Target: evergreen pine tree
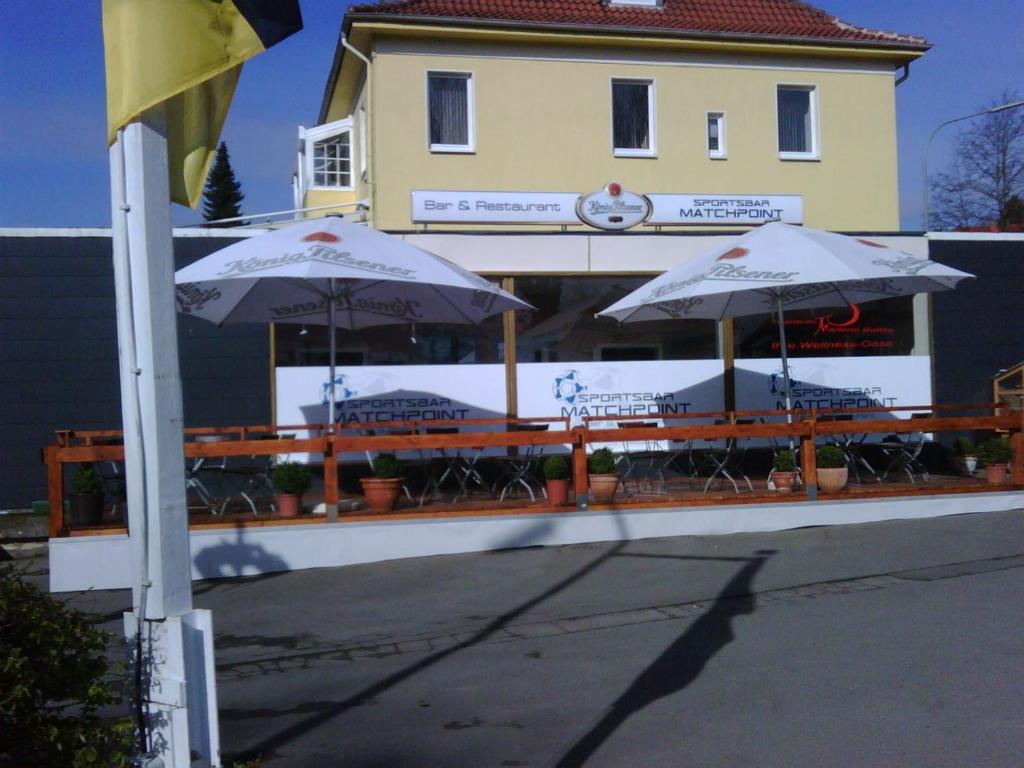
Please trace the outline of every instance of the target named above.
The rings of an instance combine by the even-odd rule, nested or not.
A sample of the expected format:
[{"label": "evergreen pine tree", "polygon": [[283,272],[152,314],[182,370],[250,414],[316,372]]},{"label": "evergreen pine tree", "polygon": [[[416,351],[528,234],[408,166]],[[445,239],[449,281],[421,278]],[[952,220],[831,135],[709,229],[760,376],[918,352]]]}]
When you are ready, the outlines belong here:
[{"label": "evergreen pine tree", "polygon": [[208,175],[203,194],[204,201],[203,210],[204,220],[208,222],[221,219],[241,216],[241,205],[244,195],[231,167],[226,143],[221,142],[218,147],[214,163]]}]

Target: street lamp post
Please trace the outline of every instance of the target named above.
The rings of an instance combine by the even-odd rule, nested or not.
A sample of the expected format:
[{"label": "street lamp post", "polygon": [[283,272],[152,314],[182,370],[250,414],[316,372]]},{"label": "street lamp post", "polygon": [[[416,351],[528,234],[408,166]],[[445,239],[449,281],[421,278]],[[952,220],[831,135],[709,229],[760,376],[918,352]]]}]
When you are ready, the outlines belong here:
[{"label": "street lamp post", "polygon": [[1024,106],[1024,99],[1008,103],[945,121],[936,127],[929,137],[923,157],[923,227],[926,232],[929,228],[929,208],[928,163],[929,150],[933,139],[941,129],[953,123],[988,114],[992,114],[1014,108]]}]

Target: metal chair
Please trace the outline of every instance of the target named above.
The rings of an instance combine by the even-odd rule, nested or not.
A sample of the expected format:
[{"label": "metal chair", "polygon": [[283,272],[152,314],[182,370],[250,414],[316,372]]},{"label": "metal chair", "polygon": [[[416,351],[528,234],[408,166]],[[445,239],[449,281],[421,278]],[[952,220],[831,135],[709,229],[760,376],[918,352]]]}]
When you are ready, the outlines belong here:
[{"label": "metal chair", "polygon": [[[501,456],[495,457],[494,461],[500,465],[502,470],[496,485],[502,485],[499,502],[503,501],[506,496],[517,484],[525,488],[532,503],[537,499],[530,480],[535,481],[543,497],[547,498],[546,490],[543,483],[536,480],[535,469],[543,453],[544,445],[517,446],[515,455]],[[549,429],[549,424],[524,424],[516,426],[516,431],[523,432],[543,432]]]},{"label": "metal chair", "polygon": [[[702,491],[706,494],[716,476],[720,481],[720,489],[724,487],[724,481],[728,479],[737,494],[741,491],[733,475],[738,474],[746,483],[750,491],[754,491],[751,479],[741,470],[746,451],[746,441],[736,437],[729,437],[716,440],[707,440],[708,446],[702,452],[703,461],[710,473]],[[735,424],[752,424],[754,420],[737,420]],[[717,418],[714,425],[724,425],[729,422]]]},{"label": "metal chair", "polygon": [[[926,468],[919,458],[925,444],[931,437],[921,432],[907,433],[903,440],[884,442],[877,444],[889,462],[882,474],[886,479],[892,473],[899,474],[905,471],[912,484],[916,484],[915,472],[921,476],[924,482],[929,482],[930,478]],[[932,413],[916,413],[911,415],[911,420],[931,417]]]}]

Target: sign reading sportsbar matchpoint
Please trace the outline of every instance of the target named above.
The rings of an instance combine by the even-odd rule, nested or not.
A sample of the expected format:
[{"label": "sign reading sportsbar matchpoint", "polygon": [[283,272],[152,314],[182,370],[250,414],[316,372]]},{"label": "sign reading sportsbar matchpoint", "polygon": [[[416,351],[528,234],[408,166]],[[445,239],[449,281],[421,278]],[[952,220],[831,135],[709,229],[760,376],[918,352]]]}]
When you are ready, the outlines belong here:
[{"label": "sign reading sportsbar matchpoint", "polygon": [[686,226],[757,225],[773,220],[794,224],[803,224],[803,197],[799,195],[673,194],[660,193],[638,194],[624,189],[613,181],[602,190],[587,194],[569,193],[438,190],[415,190],[411,192],[413,221],[418,223],[547,224],[570,225],[584,223],[598,228],[623,230],[636,226]]}]

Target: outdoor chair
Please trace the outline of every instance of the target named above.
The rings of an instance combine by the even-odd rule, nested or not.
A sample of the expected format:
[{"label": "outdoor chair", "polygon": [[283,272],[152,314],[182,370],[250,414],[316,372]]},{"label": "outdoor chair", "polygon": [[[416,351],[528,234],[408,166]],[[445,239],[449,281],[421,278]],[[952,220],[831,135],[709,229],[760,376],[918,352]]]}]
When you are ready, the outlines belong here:
[{"label": "outdoor chair", "polygon": [[[514,491],[517,485],[526,489],[532,503],[536,500],[535,485],[544,498],[548,497],[543,483],[538,479],[537,469],[542,457],[544,446],[539,445],[516,446],[516,452],[512,455],[494,457],[493,461],[501,468],[496,487],[501,486],[499,503]],[[543,432],[549,429],[549,424],[522,424],[515,427],[517,432]]]},{"label": "outdoor chair", "polygon": [[[224,492],[224,472],[227,466],[227,458],[223,456],[199,456],[186,463],[186,497],[190,490],[213,515],[222,515],[226,509],[229,498]],[[227,441],[231,437],[222,434],[195,435],[194,442],[205,444]]]},{"label": "outdoor chair", "polygon": [[[896,475],[905,472],[912,484],[916,484],[916,475],[920,475],[924,482],[929,482],[930,478],[926,468],[919,458],[925,443],[929,441],[930,436],[921,432],[906,433],[903,438],[893,441],[885,441],[878,444],[878,448],[882,451],[889,463],[881,475],[887,479],[891,473]],[[932,417],[932,413],[918,413],[910,415],[912,420]]]},{"label": "outdoor chair", "polygon": [[[747,447],[745,438],[730,437],[706,441],[708,445],[703,450],[701,455],[709,475],[703,489],[705,495],[715,479],[719,479],[719,490],[724,487],[725,480],[729,481],[738,495],[740,490],[734,475],[741,477],[746,483],[750,491],[753,492],[753,486],[748,476],[743,472],[742,467]],[[735,424],[752,424],[754,420],[737,420]],[[721,419],[715,419],[715,425],[724,425],[729,423]]]},{"label": "outdoor chair", "polygon": [[[625,467],[621,477],[621,484],[624,492],[628,494],[627,482],[632,480],[635,485],[635,493],[639,494],[646,490],[650,493],[665,493],[665,452],[661,448],[660,440],[653,438],[640,441],[624,441],[621,462]],[[654,429],[659,426],[658,421],[628,421],[616,423],[619,429],[640,428]],[[655,490],[655,481],[659,489]]]}]

